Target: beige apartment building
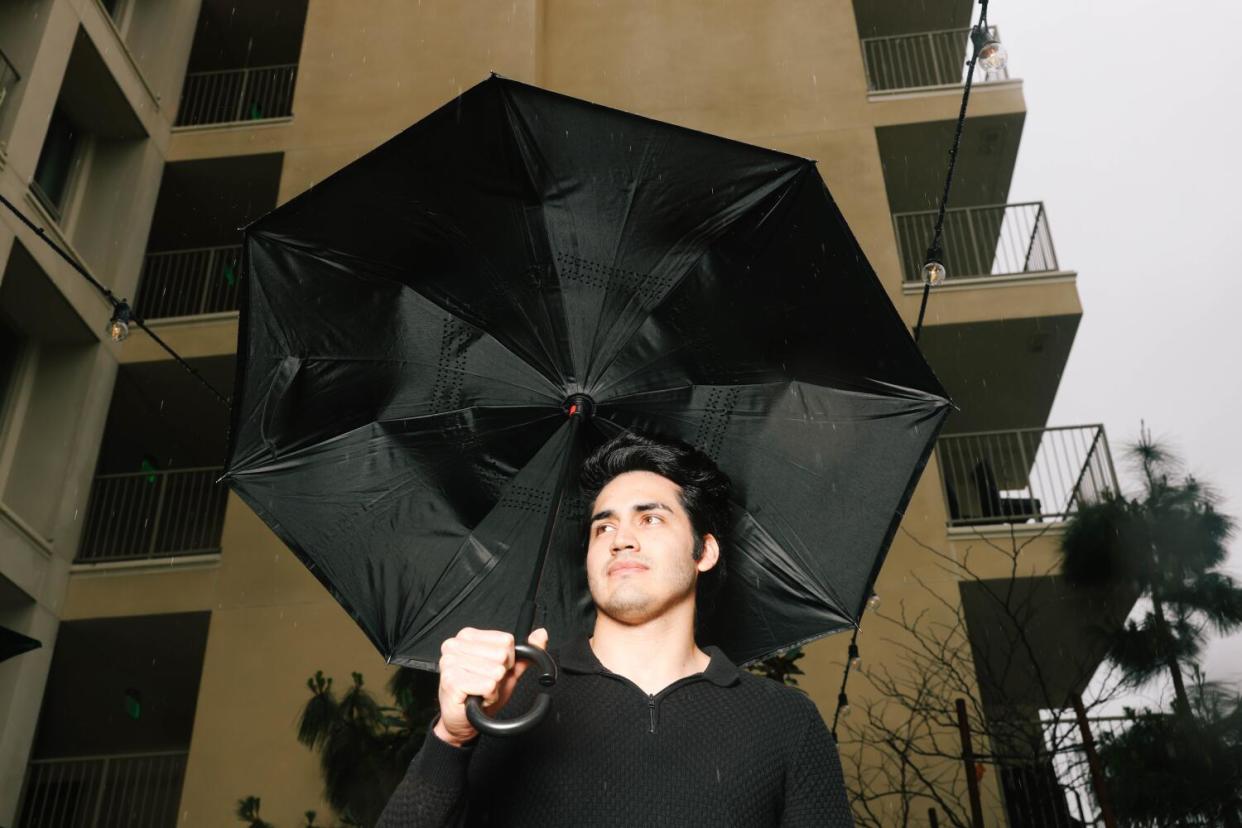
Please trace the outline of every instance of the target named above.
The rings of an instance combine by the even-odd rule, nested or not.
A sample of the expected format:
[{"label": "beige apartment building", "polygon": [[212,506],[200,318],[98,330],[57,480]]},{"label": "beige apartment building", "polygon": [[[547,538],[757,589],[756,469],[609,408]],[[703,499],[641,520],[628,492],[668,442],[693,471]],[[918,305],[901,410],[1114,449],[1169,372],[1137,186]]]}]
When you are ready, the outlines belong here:
[{"label": "beige apartment building", "polygon": [[[124,298],[217,389],[231,394],[238,323],[239,227],[320,180],[494,72],[569,95],[818,160],[819,169],[899,311],[913,328],[922,289],[920,275],[960,101],[973,0],[420,0],[6,0],[0,4],[0,191],[99,281]],[[316,757],[295,741],[296,719],[316,669],[343,681],[358,670],[378,689],[388,669],[354,623],[248,508],[216,484],[226,449],[227,410],[141,331],[116,344],[105,333],[111,306],[29,229],[5,210],[0,227],[0,625],[42,641],[42,648],[0,663],[0,825],[230,825],[238,798],[261,795],[266,820],[292,827],[309,808],[326,815]],[[923,545],[959,555],[988,538],[1032,537],[1023,576],[1042,577],[1055,557],[1057,528],[1083,496],[1116,482],[1101,428],[1046,422],[1082,313],[1071,263],[1058,263],[1044,205],[1007,203],[1025,116],[1022,81],[1001,74],[976,79],[946,228],[947,282],[932,293],[920,346],[957,403],[876,585],[885,607],[938,608],[925,586],[954,606],[963,594]],[[848,641],[838,635],[808,647],[802,684],[832,720]],[[981,779],[987,824],[1017,824],[1014,783],[992,773]],[[868,664],[903,667],[898,646],[865,621],[859,641]],[[851,703],[866,703],[867,683],[851,679]]]}]

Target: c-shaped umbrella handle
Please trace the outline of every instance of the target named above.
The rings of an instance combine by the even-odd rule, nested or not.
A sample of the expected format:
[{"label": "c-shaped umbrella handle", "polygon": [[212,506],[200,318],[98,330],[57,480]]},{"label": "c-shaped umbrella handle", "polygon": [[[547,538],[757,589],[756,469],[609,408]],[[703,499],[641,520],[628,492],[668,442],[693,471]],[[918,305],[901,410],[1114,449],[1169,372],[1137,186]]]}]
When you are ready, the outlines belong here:
[{"label": "c-shaped umbrella handle", "polygon": [[[466,715],[472,726],[481,733],[497,736],[513,735],[525,732],[540,722],[550,709],[551,699],[547,691],[540,691],[531,708],[524,714],[515,718],[500,720],[490,718],[483,712],[481,696],[469,696],[466,702]],[[520,643],[515,646],[516,659],[532,662],[541,672],[537,680],[545,688],[554,685],[558,676],[558,668],[551,656],[543,649],[527,643]]]}]

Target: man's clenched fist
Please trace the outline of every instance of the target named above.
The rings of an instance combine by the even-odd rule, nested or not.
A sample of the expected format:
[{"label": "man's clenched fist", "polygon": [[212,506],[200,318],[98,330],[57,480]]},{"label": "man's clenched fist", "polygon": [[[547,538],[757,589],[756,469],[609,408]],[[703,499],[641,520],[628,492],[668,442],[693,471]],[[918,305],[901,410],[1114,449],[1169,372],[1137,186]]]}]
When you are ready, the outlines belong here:
[{"label": "man's clenched fist", "polygon": [[[483,698],[485,712],[492,717],[507,703],[519,678],[528,666],[526,662],[515,664],[515,644],[513,635],[507,632],[464,628],[454,637],[446,640],[441,647],[439,691],[438,695],[441,713],[433,732],[443,741],[458,748],[478,735],[466,716],[465,704],[468,696],[479,696]],[[531,633],[528,643],[546,650],[548,631],[542,628]]]}]

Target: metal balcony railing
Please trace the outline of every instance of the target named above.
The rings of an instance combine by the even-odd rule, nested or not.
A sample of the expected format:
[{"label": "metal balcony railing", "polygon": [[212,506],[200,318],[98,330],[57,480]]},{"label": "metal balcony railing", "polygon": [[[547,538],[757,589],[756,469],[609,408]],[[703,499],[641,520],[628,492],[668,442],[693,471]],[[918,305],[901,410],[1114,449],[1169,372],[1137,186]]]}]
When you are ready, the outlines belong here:
[{"label": "metal balcony railing", "polygon": [[193,126],[272,119],[290,116],[298,64],[268,66],[190,73],[186,76],[176,122],[176,126]]},{"label": "metal balcony railing", "polygon": [[[1079,732],[1079,725],[1071,713],[1053,717],[1053,711],[1045,710],[1042,714],[1046,744],[1057,746],[1051,758],[1052,779],[1061,792],[1068,820],[1064,822],[1031,821],[1024,824],[1037,825],[1064,825],[1076,828],[1105,828],[1106,824],[1092,784],[1085,747]],[[1097,749],[1111,739],[1122,736],[1135,722],[1130,716],[1091,716],[1086,720]],[[1013,797],[1006,789],[1006,797],[1010,802],[1010,812],[1013,813],[1013,803],[1022,801],[1020,797]]]},{"label": "metal balcony railing", "polygon": [[95,478],[88,505],[83,537],[76,562],[87,563],[132,559],[207,554],[220,551],[220,542],[227,499],[227,487],[215,483],[223,470],[217,467],[100,475]]},{"label": "metal balcony railing", "polygon": [[942,436],[936,443],[950,526],[1057,521],[1064,521],[1082,505],[1097,500],[1104,491],[1118,491],[1116,475],[1102,424],[1081,426],[968,433]]},{"label": "metal balcony railing", "polygon": [[[963,28],[889,36],[865,38],[861,41],[869,91],[878,92],[915,89],[963,84],[971,51],[970,28]],[[986,74],[976,66],[975,83],[1008,79],[1007,70]],[[995,26],[989,27],[993,37],[998,37]]]},{"label": "metal balcony railing", "polygon": [[[1057,271],[1059,267],[1043,202],[956,208],[946,209],[942,245],[948,278],[976,278]],[[902,263],[904,282],[921,283],[927,248],[933,238],[937,210],[892,214]]]},{"label": "metal balcony railing", "polygon": [[32,760],[28,767],[25,785],[16,823],[17,828],[163,828],[176,825],[186,765],[187,751]]},{"label": "metal balcony railing", "polygon": [[10,92],[16,85],[20,76],[15,68],[4,53],[0,50],[0,115],[4,110],[5,102]]},{"label": "metal balcony railing", "polygon": [[236,310],[238,306],[241,245],[230,245],[147,253],[135,304],[136,311],[147,319],[152,319],[196,315]]}]

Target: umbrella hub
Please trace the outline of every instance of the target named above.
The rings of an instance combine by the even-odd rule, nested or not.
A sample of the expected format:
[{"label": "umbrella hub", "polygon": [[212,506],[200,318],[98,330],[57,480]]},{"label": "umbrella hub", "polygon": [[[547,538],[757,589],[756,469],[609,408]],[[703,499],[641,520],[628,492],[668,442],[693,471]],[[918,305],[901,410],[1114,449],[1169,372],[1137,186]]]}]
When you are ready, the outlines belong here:
[{"label": "umbrella hub", "polygon": [[593,416],[595,409],[595,401],[589,396],[585,394],[577,393],[567,397],[562,406],[563,409],[567,416],[582,416],[588,420]]}]

